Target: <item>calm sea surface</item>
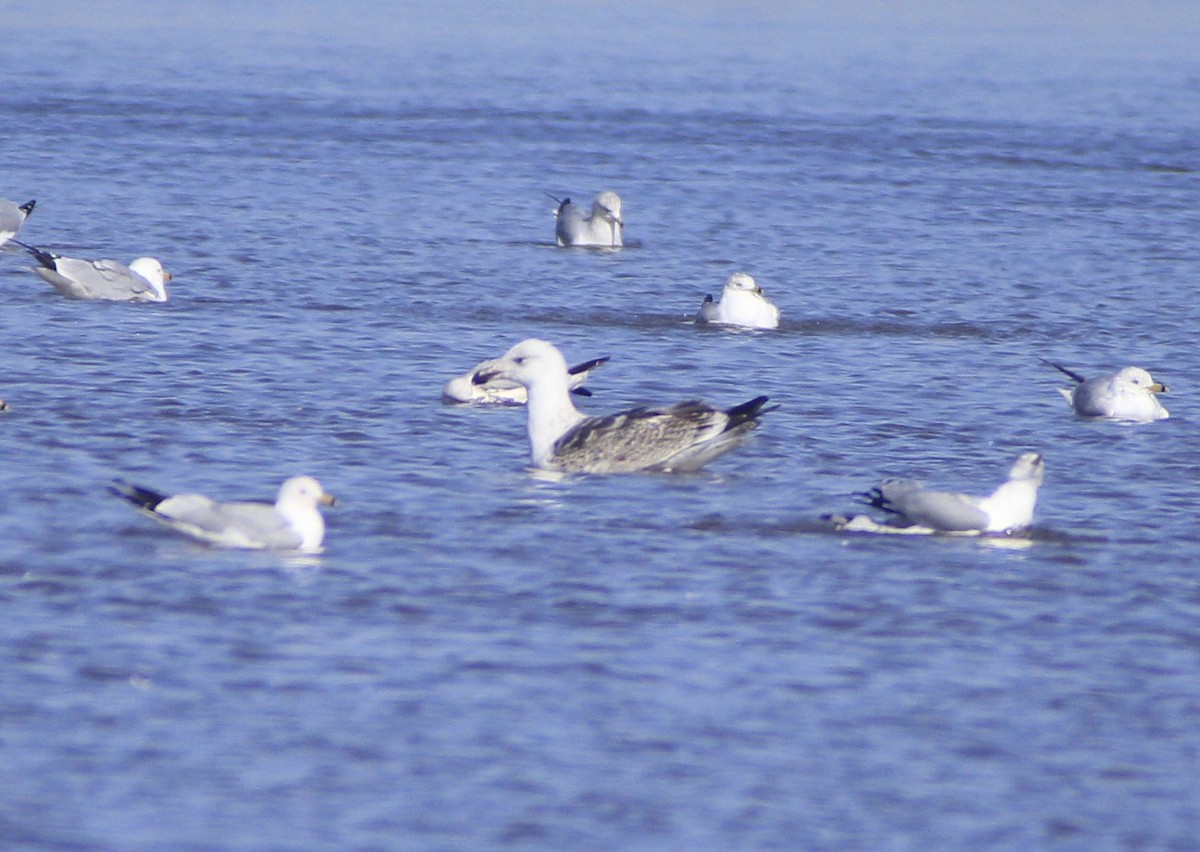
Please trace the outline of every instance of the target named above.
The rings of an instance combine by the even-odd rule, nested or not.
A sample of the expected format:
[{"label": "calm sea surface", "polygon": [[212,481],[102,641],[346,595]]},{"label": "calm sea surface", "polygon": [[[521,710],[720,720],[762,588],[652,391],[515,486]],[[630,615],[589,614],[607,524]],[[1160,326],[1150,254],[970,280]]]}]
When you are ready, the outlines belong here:
[{"label": "calm sea surface", "polygon": [[[0,2],[0,197],[39,200],[22,238],[65,254],[124,259],[155,254],[176,276],[166,305],[87,304],[59,299],[12,247],[0,254],[0,394],[13,408],[0,418],[0,842],[4,848],[563,849],[1195,848],[1200,832],[1200,297],[1200,26],[1187,5],[1081,5],[1062,19],[916,8],[888,19],[734,4],[435,6],[268,4],[250,12],[228,3],[81,6],[50,0],[37,13]],[[541,479],[528,472],[523,411],[449,408],[438,400],[442,382],[530,335],[554,340],[572,361],[609,354],[587,412],[700,396],[731,405],[763,392],[779,403],[750,446],[693,475]],[[835,534],[820,520],[885,475],[913,475],[947,488],[989,492],[1025,449],[1045,452],[1048,473],[1028,546]],[[226,498],[268,498],[295,473],[312,473],[343,502],[328,513],[327,552],[308,559],[207,549],[155,525],[104,492],[113,477]],[[1138,428],[1075,421],[1040,355],[1092,373],[1138,363],[1170,386],[1171,420]],[[556,249],[549,192],[588,201],[603,188],[622,194],[630,247],[614,253]],[[784,312],[777,334],[699,330],[690,315],[736,269],[752,273]]]}]

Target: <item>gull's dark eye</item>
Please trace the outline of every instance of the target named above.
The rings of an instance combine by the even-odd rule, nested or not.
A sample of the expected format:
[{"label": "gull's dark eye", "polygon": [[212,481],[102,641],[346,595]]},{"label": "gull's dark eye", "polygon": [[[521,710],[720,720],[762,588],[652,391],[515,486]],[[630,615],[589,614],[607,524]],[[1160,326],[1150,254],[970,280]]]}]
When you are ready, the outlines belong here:
[{"label": "gull's dark eye", "polygon": [[514,358],[514,362],[518,365],[522,365],[526,359],[522,356],[517,356],[519,357]]}]

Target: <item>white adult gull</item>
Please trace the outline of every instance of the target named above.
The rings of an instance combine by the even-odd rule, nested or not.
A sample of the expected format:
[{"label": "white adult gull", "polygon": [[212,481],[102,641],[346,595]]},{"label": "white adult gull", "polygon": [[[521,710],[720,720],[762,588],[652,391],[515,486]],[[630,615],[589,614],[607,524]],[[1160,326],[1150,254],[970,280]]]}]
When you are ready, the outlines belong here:
[{"label": "white adult gull", "polygon": [[521,383],[528,391],[528,429],[532,461],[537,468],[566,472],[609,473],[640,471],[693,471],[745,442],[765,409],[768,398],[763,395],[735,407],[723,410],[699,401],[684,402],[661,408],[641,407],[606,416],[586,417],[571,404],[566,362],[557,348],[543,340],[529,339],[515,345],[487,371],[478,375],[476,381],[485,382],[500,377]]},{"label": "white adult gull", "polygon": [[889,479],[862,495],[867,504],[888,514],[887,521],[880,523],[864,515],[831,518],[839,528],[852,531],[907,533],[951,533],[968,534],[1017,532],[1031,525],[1039,489],[1044,477],[1045,464],[1042,455],[1028,451],[1018,457],[1010,470],[1008,479],[987,497],[926,489],[919,480]]},{"label": "white adult gull", "polygon": [[623,245],[622,233],[623,225],[620,197],[613,191],[603,191],[595,198],[589,214],[581,205],[571,202],[570,198],[559,199],[554,196],[549,196],[559,202],[556,218],[556,241],[559,246],[588,246],[619,247]]},{"label": "white adult gull", "polygon": [[1056,363],[1043,359],[1038,359],[1071,378],[1075,383],[1074,387],[1058,389],[1079,417],[1141,423],[1169,418],[1169,414],[1155,395],[1168,392],[1168,387],[1154,379],[1148,371],[1138,367],[1128,366],[1113,374],[1100,376],[1089,379]]},{"label": "white adult gull", "polygon": [[[470,371],[447,382],[443,389],[442,396],[444,401],[450,403],[479,404],[524,405],[527,401],[527,392],[524,386],[515,381],[498,377],[479,383],[474,380],[480,372],[489,372],[497,359],[490,359],[480,363]],[[583,386],[591,371],[609,360],[608,355],[568,367],[570,392],[582,396],[592,396],[591,391]]]},{"label": "white adult gull", "polygon": [[774,329],[779,326],[780,310],[766,298],[762,289],[748,273],[738,272],[731,275],[725,283],[719,303],[714,301],[711,294],[706,297],[696,317],[697,323],[711,323],[757,329]]},{"label": "white adult gull", "polygon": [[7,199],[0,199],[0,246],[2,246],[15,236],[28,216],[33,210],[36,204],[36,200],[31,200],[21,205]]},{"label": "white adult gull", "polygon": [[144,302],[163,302],[167,300],[166,282],[172,278],[157,259],[150,257],[139,257],[128,265],[112,260],[93,261],[62,256],[13,240],[28,251],[40,264],[32,269],[64,296],[77,299]]},{"label": "white adult gull", "polygon": [[220,503],[200,494],[166,495],[124,482],[116,482],[110,489],[136,506],[140,511],[191,537],[222,547],[316,552],[321,549],[326,525],[317,505],[335,505],[335,499],[324,491],[315,478],[299,475],[283,482],[274,505],[263,502],[240,502]]}]

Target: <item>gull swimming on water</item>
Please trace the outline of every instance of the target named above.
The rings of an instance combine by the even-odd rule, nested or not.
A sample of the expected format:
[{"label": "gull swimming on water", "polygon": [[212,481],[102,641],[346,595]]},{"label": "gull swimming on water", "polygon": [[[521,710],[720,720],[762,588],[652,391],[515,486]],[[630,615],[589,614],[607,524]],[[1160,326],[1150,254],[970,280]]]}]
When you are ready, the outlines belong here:
[{"label": "gull swimming on water", "polygon": [[1095,377],[1090,379],[1051,361],[1038,359],[1068,376],[1076,383],[1074,387],[1058,389],[1079,417],[1129,422],[1150,422],[1168,418],[1169,414],[1155,395],[1168,392],[1168,387],[1154,380],[1149,371],[1136,367],[1126,367],[1113,374]]},{"label": "gull swimming on water", "polygon": [[864,515],[831,518],[839,529],[854,531],[931,534],[937,532],[968,534],[991,533],[1011,533],[1028,527],[1032,522],[1038,491],[1044,477],[1045,464],[1042,455],[1028,451],[1017,457],[1006,480],[988,497],[926,489],[918,480],[889,479],[862,495],[868,505],[883,511],[889,516],[886,522],[878,522]]},{"label": "gull swimming on water", "polygon": [[706,297],[696,317],[697,322],[729,325],[760,329],[774,329],[778,327],[780,314],[778,307],[767,300],[762,289],[749,274],[737,271],[727,279],[719,302],[714,302],[711,294]]},{"label": "gull swimming on water", "polygon": [[63,295],[72,298],[93,300],[162,302],[167,300],[166,281],[172,278],[157,259],[149,257],[139,257],[127,266],[114,260],[92,261],[65,257],[12,240],[31,253],[40,265],[32,269]]},{"label": "gull swimming on water", "polygon": [[282,485],[275,503],[251,502],[219,503],[199,494],[166,495],[123,482],[116,482],[110,490],[132,503],[141,511],[187,535],[212,544],[234,548],[288,550],[315,552],[321,549],[326,526],[317,504],[336,505],[335,499],[324,491],[316,479],[307,476],[289,478]]},{"label": "gull swimming on water", "polygon": [[36,200],[31,200],[23,204],[18,204],[7,199],[0,199],[0,246],[2,246],[15,236],[20,229],[28,215],[32,212],[36,204]]},{"label": "gull swimming on water", "polygon": [[723,410],[699,401],[684,402],[661,408],[641,407],[606,416],[586,417],[573,406],[568,393],[569,380],[566,363],[558,349],[544,340],[529,339],[515,345],[486,372],[477,375],[476,382],[486,382],[499,377],[519,382],[528,389],[528,429],[532,461],[537,468],[567,472],[612,473],[646,470],[665,471],[693,471],[745,442],[763,412],[767,397],[761,396],[735,407]]},{"label": "gull swimming on water", "polygon": [[556,215],[556,240],[559,246],[588,246],[621,247],[623,243],[622,237],[623,221],[621,211],[621,199],[614,191],[604,191],[597,196],[592,205],[590,214],[580,205],[571,202],[570,198],[559,199],[550,195],[559,205]]},{"label": "gull swimming on water", "polygon": [[[458,403],[525,405],[527,401],[527,392],[524,386],[513,380],[496,377],[479,384],[474,380],[479,373],[490,371],[497,359],[491,359],[482,362],[469,372],[450,380],[443,388],[442,397],[445,402]],[[609,355],[568,367],[570,392],[582,396],[592,396],[591,391],[583,386],[592,370],[608,361]]]}]

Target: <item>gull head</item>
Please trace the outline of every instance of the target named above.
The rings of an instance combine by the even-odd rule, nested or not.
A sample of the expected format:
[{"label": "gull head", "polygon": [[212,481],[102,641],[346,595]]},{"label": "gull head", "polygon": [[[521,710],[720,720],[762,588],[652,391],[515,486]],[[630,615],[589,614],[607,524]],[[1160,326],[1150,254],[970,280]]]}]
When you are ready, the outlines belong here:
[{"label": "gull head", "polygon": [[1135,387],[1143,390],[1149,394],[1166,393],[1169,389],[1163,384],[1154,380],[1150,373],[1144,369],[1130,366],[1122,369],[1116,373],[1114,378],[1118,383]]},{"label": "gull head", "polygon": [[165,282],[172,279],[172,274],[165,270],[157,259],[150,257],[140,257],[128,264],[131,270],[151,284],[158,295],[160,301],[166,300],[167,296]]},{"label": "gull head", "polygon": [[560,351],[552,344],[543,340],[532,338],[518,343],[502,356],[476,372],[472,381],[478,385],[497,379],[509,379],[527,387],[547,379],[560,381],[565,388],[568,380],[567,364]]},{"label": "gull head", "polygon": [[738,272],[731,275],[726,281],[724,286],[725,290],[733,292],[748,292],[760,295],[764,294],[762,289],[749,274],[742,272]]},{"label": "gull head", "polygon": [[623,227],[623,222],[621,210],[621,200],[617,193],[610,191],[604,191],[598,195],[593,205],[593,215],[601,217]]},{"label": "gull head", "polygon": [[308,476],[297,476],[287,480],[282,484],[276,503],[278,507],[294,506],[308,508],[315,508],[318,504],[331,506],[337,504],[336,498],[326,492],[315,478]]},{"label": "gull head", "polygon": [[1009,481],[1025,481],[1030,482],[1039,487],[1044,479],[1045,461],[1041,454],[1033,452],[1025,452],[1018,457],[1010,470]]}]

